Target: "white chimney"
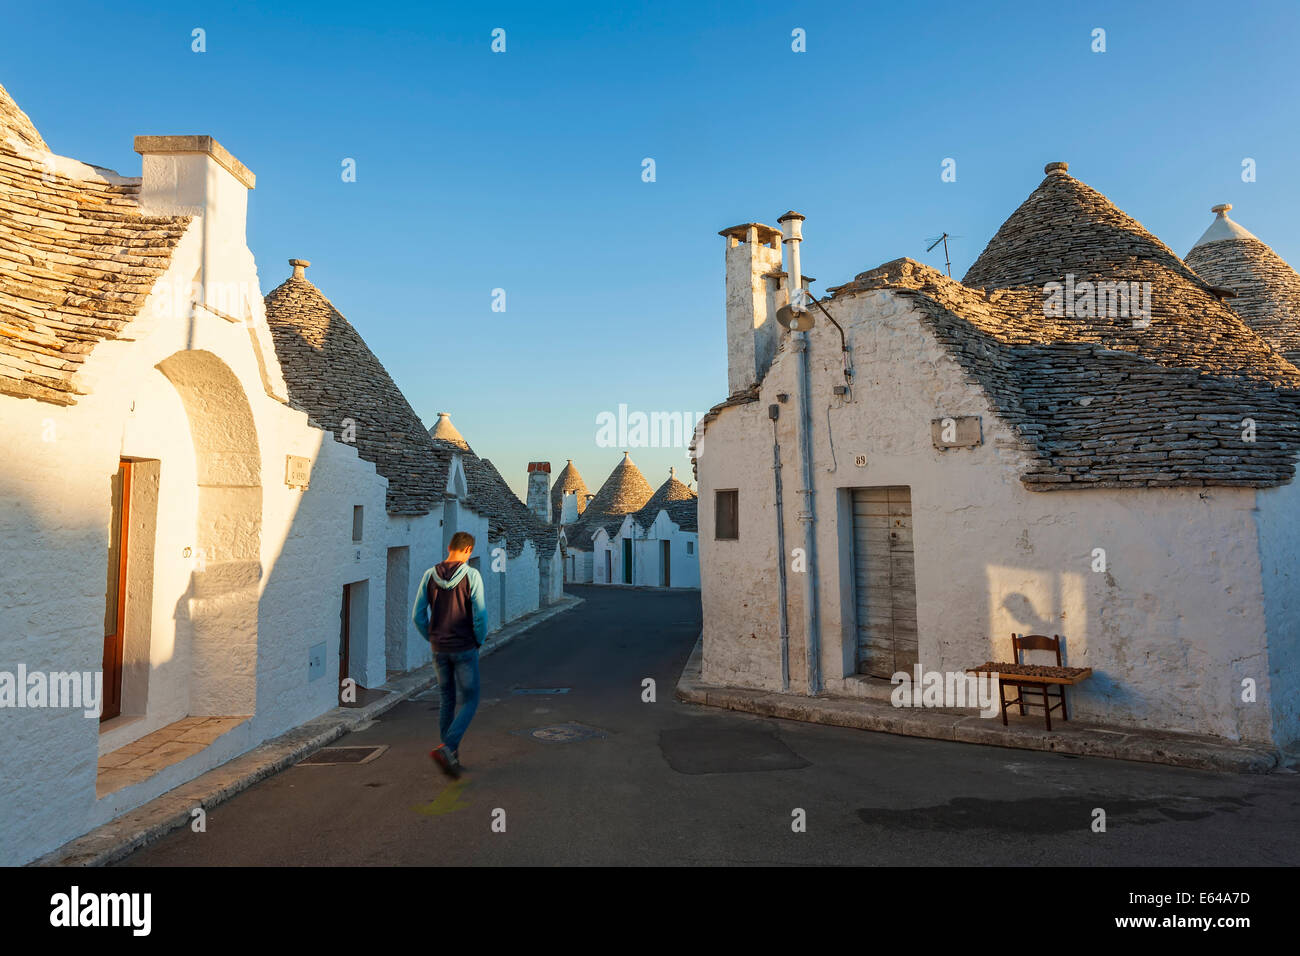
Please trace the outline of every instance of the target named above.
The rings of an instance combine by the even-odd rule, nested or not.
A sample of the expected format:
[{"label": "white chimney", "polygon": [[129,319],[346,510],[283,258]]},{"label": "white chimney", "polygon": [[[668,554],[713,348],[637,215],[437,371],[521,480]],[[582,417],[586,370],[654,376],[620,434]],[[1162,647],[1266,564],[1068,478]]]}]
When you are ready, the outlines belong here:
[{"label": "white chimney", "polygon": [[794,286],[798,292],[789,299],[793,311],[798,312],[807,311],[807,305],[802,293],[806,286],[801,272],[800,247],[802,236],[801,227],[805,217],[791,210],[781,216],[778,220],[783,232],[783,243],[789,246],[789,274],[800,278]]},{"label": "white chimney", "polygon": [[254,188],[256,176],[211,137],[195,135],[175,136],[136,136],[133,149],[142,155],[142,182],[139,200],[145,215],[187,215],[205,217],[204,233],[210,256],[246,248],[246,220],[248,191]]},{"label": "white chimney", "polygon": [[569,492],[564,492],[562,496],[561,513],[559,521],[563,525],[570,525],[577,521],[579,516],[578,509],[577,492],[571,491]]},{"label": "white chimney", "polygon": [[781,330],[776,320],[776,311],[786,300],[782,269],[782,235],[780,231],[759,223],[745,223],[719,232],[726,240],[725,258],[726,280],[726,318],[729,394],[735,395],[762,380],[775,356]]}]

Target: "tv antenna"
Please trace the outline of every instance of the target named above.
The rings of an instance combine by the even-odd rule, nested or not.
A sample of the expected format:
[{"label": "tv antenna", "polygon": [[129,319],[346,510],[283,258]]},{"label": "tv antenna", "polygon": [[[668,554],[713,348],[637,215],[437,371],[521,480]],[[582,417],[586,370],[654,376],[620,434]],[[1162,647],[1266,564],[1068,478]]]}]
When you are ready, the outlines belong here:
[{"label": "tv antenna", "polygon": [[945,264],[948,277],[951,278],[951,266],[948,247],[948,240],[951,239],[961,238],[961,236],[951,236],[944,231],[940,236],[930,240],[931,244],[927,247],[926,252],[932,251],[938,245],[942,242],[945,250]]}]

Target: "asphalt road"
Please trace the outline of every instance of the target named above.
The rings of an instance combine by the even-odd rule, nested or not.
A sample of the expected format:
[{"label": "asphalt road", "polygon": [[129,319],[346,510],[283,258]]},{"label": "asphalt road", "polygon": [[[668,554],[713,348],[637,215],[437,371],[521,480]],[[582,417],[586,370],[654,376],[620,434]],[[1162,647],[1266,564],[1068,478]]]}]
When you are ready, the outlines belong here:
[{"label": "asphalt road", "polygon": [[[700,631],[699,594],[574,587],[586,604],[548,620],[482,661],[483,701],[460,750],[468,772],[456,783],[441,775],[427,755],[437,741],[437,699],[408,700],[334,746],[387,745],[381,756],[365,765],[294,766],[209,811],[205,833],[181,829],[127,858],[122,865],[290,865],[811,864],[1236,865],[1300,863],[1300,774],[1243,776],[928,740],[763,718],[675,702],[673,687]],[[642,702],[644,678],[656,681],[657,702]],[[579,724],[537,740],[532,729]],[[1093,832],[1095,809],[1106,811],[1106,832]],[[791,828],[797,809],[806,817],[805,833]],[[560,688],[568,693],[515,693]]]}]

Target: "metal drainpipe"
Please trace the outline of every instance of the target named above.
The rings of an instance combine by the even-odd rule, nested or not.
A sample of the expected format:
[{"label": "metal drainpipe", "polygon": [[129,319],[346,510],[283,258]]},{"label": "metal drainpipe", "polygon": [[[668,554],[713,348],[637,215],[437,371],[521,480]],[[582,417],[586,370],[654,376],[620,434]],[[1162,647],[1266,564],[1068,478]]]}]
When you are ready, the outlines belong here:
[{"label": "metal drainpipe", "polygon": [[781,456],[777,428],[777,420],[779,416],[779,405],[774,404],[769,406],[769,417],[772,421],[773,429],[773,464],[775,487],[775,506],[777,522],[778,563],[779,585],[779,625],[780,629],[779,646],[781,662],[781,692],[789,692],[789,643],[787,578],[785,559],[786,552],[784,526]]},{"label": "metal drainpipe", "polygon": [[[812,458],[812,417],[810,371],[807,332],[794,332],[793,336],[797,362],[800,407],[798,424],[801,473],[803,486],[798,493],[804,496],[804,506],[797,516],[804,527],[806,570],[804,574],[804,615],[808,696],[814,696],[821,691],[819,618],[818,609],[818,566],[816,558],[816,523]],[[788,285],[792,307],[797,311],[805,311],[800,262],[801,223],[805,217],[790,211],[779,219],[783,230],[783,241],[789,248]]]}]

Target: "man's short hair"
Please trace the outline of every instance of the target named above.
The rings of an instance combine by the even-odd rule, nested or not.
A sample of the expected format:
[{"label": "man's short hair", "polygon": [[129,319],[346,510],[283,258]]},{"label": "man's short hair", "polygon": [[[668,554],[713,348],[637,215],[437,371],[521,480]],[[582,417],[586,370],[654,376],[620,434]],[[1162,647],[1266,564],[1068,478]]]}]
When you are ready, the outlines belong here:
[{"label": "man's short hair", "polygon": [[463,551],[472,549],[475,544],[475,540],[473,536],[467,532],[461,531],[457,531],[451,538],[448,546],[450,551]]}]

